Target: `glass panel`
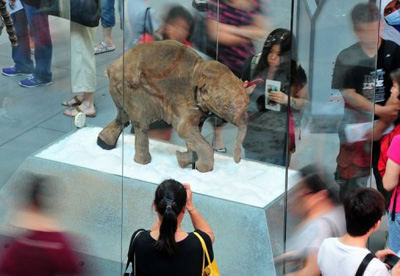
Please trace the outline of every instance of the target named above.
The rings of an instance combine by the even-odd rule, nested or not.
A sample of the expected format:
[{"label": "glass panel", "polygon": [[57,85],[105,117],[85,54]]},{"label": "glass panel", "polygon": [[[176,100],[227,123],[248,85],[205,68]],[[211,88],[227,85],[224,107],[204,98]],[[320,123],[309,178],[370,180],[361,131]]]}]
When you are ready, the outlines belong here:
[{"label": "glass panel", "polygon": [[[77,253],[73,265],[90,276],[97,270],[104,271],[104,275],[121,275],[121,212],[122,150],[107,152],[96,145],[96,140],[101,128],[115,115],[115,108],[111,103],[108,87],[109,80],[104,74],[106,66],[121,55],[123,47],[118,12],[112,34],[116,51],[103,52],[101,56],[93,54],[95,42],[107,40],[102,34],[111,34],[111,28],[114,24],[111,18],[107,28],[96,27],[100,12],[99,1],[89,1],[82,11],[75,5],[76,1],[60,1],[61,6],[54,10],[45,6],[44,1],[39,7],[27,5],[36,1],[23,1],[23,9],[16,11],[13,15],[19,44],[17,48],[10,48],[6,36],[1,37],[2,56],[1,61],[3,75],[0,81],[3,88],[1,98],[1,134],[2,194],[7,201],[1,206],[1,213],[5,223],[14,221],[15,215],[6,216],[6,204],[14,212],[14,198],[23,203],[25,209],[28,204],[38,204],[35,200],[30,201],[34,192],[46,198],[50,192],[57,206],[49,214],[46,210],[28,211],[28,218],[43,217],[43,225],[38,219],[31,225],[29,219],[25,219],[18,227],[30,229],[62,229],[69,234],[73,250]],[[48,178],[43,185],[51,185],[51,190],[31,190],[35,183],[35,178],[22,173],[27,170],[55,178]],[[15,235],[21,232],[4,225],[12,231],[1,234],[5,236]],[[109,15],[113,14],[112,7],[118,7],[114,1],[104,1],[111,5]],[[84,102],[77,105],[74,96]],[[93,26],[88,20],[93,16],[95,17]],[[55,11],[60,12],[55,16],[47,16]],[[56,226],[48,217],[57,221]],[[17,8],[19,1],[14,1]],[[31,77],[25,75],[33,72]],[[59,1],[48,1],[52,4]]]},{"label": "glass panel", "polygon": [[[83,26],[75,21],[90,18],[89,8],[85,10],[87,16],[75,17],[74,1],[63,1],[58,16],[47,9],[22,4],[23,9],[9,7],[20,45],[12,48],[4,30],[0,38],[2,74],[0,81],[3,88],[0,98],[0,165],[2,182],[0,216],[5,227],[1,234],[5,239],[20,233],[14,229],[33,227],[26,218],[19,223],[15,216],[24,218],[15,202],[28,206],[34,184],[52,185],[50,202],[58,202],[57,208],[39,214],[46,219],[46,227],[53,227],[51,217],[70,235],[72,249],[77,253],[74,265],[87,274],[119,275],[123,272],[132,233],[139,228],[152,229],[152,234],[145,233],[151,246],[161,230],[159,224],[169,206],[179,221],[175,239],[182,240],[195,229],[212,232],[197,215],[202,215],[213,231],[212,235],[204,234],[206,242],[211,244],[209,237],[215,237],[212,249],[222,275],[279,275],[300,269],[300,261],[314,254],[324,238],[344,234],[344,219],[332,194],[342,196],[357,186],[376,187],[382,191],[380,177],[371,175],[371,167],[376,167],[380,146],[378,141],[389,122],[396,119],[395,97],[388,101],[392,84],[390,74],[399,64],[391,59],[397,49],[390,42],[378,39],[380,10],[362,1],[267,0],[251,1],[208,0],[160,1],[151,0],[104,0],[101,9],[102,17],[98,28]],[[154,194],[162,181],[171,178],[191,185],[194,205],[189,204],[187,212],[179,200],[186,192],[182,188],[160,196],[154,209]],[[374,251],[384,247],[386,220],[367,245]],[[392,22],[389,17],[384,25],[382,37],[397,40],[393,33],[397,29],[386,24]],[[191,258],[193,270],[201,269],[202,259]],[[48,176],[42,181],[25,171]],[[200,243],[195,239],[192,245],[200,251]],[[146,257],[141,252],[136,252],[138,260]],[[30,219],[38,214],[25,211]],[[244,263],[243,256],[253,256]],[[255,81],[255,86],[243,81]]]},{"label": "glass panel", "polygon": [[[371,138],[364,139],[363,125],[372,130],[374,115],[374,101],[377,105],[384,103],[385,90],[382,86],[383,76],[379,69],[385,70],[376,58],[379,27],[379,8],[363,1],[352,1],[350,6],[348,1],[305,1],[298,1],[296,24],[294,28],[299,39],[298,53],[308,75],[309,101],[296,127],[296,151],[292,156],[289,169],[299,171],[304,180],[288,178],[289,186],[297,186],[288,192],[288,200],[286,254],[296,256],[294,261],[286,264],[286,273],[301,268],[301,261],[309,257],[307,264],[317,270],[316,257],[317,249],[326,237],[341,236],[346,232],[343,210],[336,205],[344,196],[357,187],[368,187],[376,181],[369,171],[372,161],[372,143]],[[385,79],[384,86],[390,89],[390,80]],[[330,255],[328,262],[333,260]],[[384,247],[381,243],[380,250]]]},{"label": "glass panel", "polygon": [[[283,200],[286,174],[285,161],[287,114],[286,110],[279,113],[280,123],[269,120],[278,125],[273,127],[279,134],[279,144],[279,164],[246,156],[248,148],[242,148],[239,135],[239,145],[235,148],[234,144],[237,136],[240,120],[245,118],[244,111],[251,113],[243,104],[247,98],[240,79],[246,62],[250,65],[252,56],[261,51],[268,34],[273,30],[271,26],[288,29],[286,38],[290,38],[291,0],[267,4],[263,1],[240,1],[234,4],[230,1],[209,1],[207,11],[197,10],[192,7],[192,1],[142,1],[139,8],[132,10],[127,2],[125,18],[124,108],[130,120],[136,116],[138,122],[134,122],[135,136],[130,135],[131,125],[124,130],[125,147],[123,207],[124,211],[123,252],[127,252],[129,241],[134,230],[142,228],[149,229],[157,219],[157,212],[151,208],[156,188],[164,179],[173,178],[181,182],[190,182],[193,191],[196,208],[211,226],[216,238],[213,248],[221,274],[271,275],[267,273],[275,270],[272,260],[273,256],[283,252],[284,220]],[[176,43],[163,41],[168,38],[184,42],[206,61],[215,59],[228,66],[237,76],[225,71],[226,67],[213,63],[193,62],[197,56],[188,48],[182,48]],[[189,29],[185,9],[189,11],[194,19],[194,31],[187,44],[181,33]],[[187,213],[181,224],[184,231],[192,232],[194,228]],[[173,128],[166,131],[159,123],[149,124],[161,118],[172,124]],[[243,257],[251,254],[253,260],[239,269],[237,265]],[[243,160],[236,165],[232,159],[241,147]],[[248,146],[265,147],[265,141],[247,142]],[[225,121],[215,116],[208,118],[208,110],[222,117]],[[265,135],[270,129],[264,128],[258,135]],[[205,140],[198,135],[198,125],[202,126],[201,133]],[[176,151],[181,152],[177,162],[175,155]],[[246,138],[256,136],[250,132]],[[238,132],[244,134],[242,125]],[[222,108],[231,104],[227,111]],[[185,149],[186,141],[190,150]],[[289,39],[289,58],[291,44]],[[185,120],[188,113],[192,116]],[[134,110],[140,110],[140,116]],[[147,134],[151,137],[147,142]]]}]

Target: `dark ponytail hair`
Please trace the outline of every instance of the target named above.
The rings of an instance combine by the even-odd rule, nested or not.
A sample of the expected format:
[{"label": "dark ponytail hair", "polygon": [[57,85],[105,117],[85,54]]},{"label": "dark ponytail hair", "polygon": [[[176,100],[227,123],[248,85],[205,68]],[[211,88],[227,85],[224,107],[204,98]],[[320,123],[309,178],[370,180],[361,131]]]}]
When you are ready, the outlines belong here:
[{"label": "dark ponytail hair", "polygon": [[182,212],[182,210],[186,205],[186,201],[187,197],[186,190],[183,185],[179,182],[172,179],[168,179],[163,181],[158,187],[155,193],[155,197],[154,201],[157,211],[162,217],[159,236],[158,240],[156,241],[154,245],[156,249],[169,255],[174,255],[176,248],[175,234],[177,227],[177,219],[178,215]]}]

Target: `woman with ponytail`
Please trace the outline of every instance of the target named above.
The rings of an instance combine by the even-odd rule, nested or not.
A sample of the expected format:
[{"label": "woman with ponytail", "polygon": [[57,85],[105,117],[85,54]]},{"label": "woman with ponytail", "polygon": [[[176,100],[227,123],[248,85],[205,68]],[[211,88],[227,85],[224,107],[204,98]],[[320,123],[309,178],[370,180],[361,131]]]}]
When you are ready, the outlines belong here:
[{"label": "woman with ponytail", "polygon": [[192,193],[189,184],[182,184],[174,180],[170,179],[162,182],[158,187],[155,193],[154,205],[154,209],[157,213],[157,219],[150,231],[143,230],[139,230],[134,233],[133,249],[127,256],[132,262],[134,269],[132,275],[138,276],[142,275],[151,276],[197,276],[201,275],[203,267],[203,250],[200,241],[193,232],[186,232],[181,227],[181,223],[187,210],[189,214],[195,231],[202,237],[205,242],[212,262],[213,258],[212,244],[214,241],[214,235],[210,227],[195,207],[192,200]]}]

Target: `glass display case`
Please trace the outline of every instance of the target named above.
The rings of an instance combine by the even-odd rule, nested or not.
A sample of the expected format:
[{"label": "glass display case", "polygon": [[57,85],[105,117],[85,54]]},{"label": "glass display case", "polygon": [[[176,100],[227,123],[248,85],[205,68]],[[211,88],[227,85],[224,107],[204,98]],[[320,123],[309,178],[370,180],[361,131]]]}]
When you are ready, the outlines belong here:
[{"label": "glass display case", "polygon": [[[139,228],[150,229],[157,218],[153,205],[155,189],[163,180],[172,178],[182,183],[190,183],[196,207],[213,229],[215,240],[213,250],[221,275],[282,275],[300,267],[289,262],[305,260],[306,242],[311,242],[312,228],[308,228],[315,206],[306,206],[306,194],[301,194],[303,168],[313,164],[324,171],[324,180],[337,192],[354,179],[362,178],[364,186],[377,186],[373,172],[373,147],[379,147],[378,142],[372,143],[374,114],[374,102],[381,106],[388,98],[386,87],[391,86],[389,73],[379,74],[382,65],[376,57],[380,46],[379,29],[359,30],[352,20],[352,12],[357,4],[369,1],[260,0],[249,1],[211,0],[207,1],[103,0],[101,8],[102,16],[98,27],[86,27],[66,19],[41,12],[44,24],[36,33],[21,29],[30,7],[22,0],[24,8],[13,13],[14,26],[20,39],[20,48],[12,48],[4,31],[0,38],[2,73],[0,99],[1,204],[0,208],[2,252],[7,252],[8,238],[19,234],[24,227],[14,222],[21,212],[15,205],[27,200],[22,191],[27,190],[26,171],[58,177],[55,185],[57,206],[51,214],[72,238],[79,265],[85,275],[122,275],[132,234]],[[341,82],[349,66],[357,66],[366,60],[347,60],[342,51],[364,39],[371,45],[364,70],[370,70],[369,80],[358,76],[355,87],[368,90],[368,100],[361,108]],[[372,250],[383,248],[386,226],[384,222],[369,244]],[[37,70],[43,62],[49,68],[48,79],[41,80]],[[35,66],[32,72],[20,68],[18,55]],[[194,231],[187,214],[182,225],[185,231]],[[361,146],[362,165],[354,161],[360,152],[353,152],[354,145]],[[37,85],[26,84],[27,73],[33,73]],[[343,234],[344,228],[339,228],[332,236]],[[41,34],[50,31],[47,41]],[[356,174],[347,167],[355,165]],[[290,258],[290,253],[297,253],[296,258]],[[259,79],[253,86],[247,83]]]}]

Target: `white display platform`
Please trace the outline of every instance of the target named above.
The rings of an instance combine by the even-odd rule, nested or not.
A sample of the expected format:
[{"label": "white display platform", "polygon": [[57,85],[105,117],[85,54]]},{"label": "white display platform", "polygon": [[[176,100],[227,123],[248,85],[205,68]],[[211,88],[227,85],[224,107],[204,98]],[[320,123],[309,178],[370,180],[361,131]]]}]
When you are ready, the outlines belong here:
[{"label": "white display platform", "polygon": [[[144,166],[133,161],[134,151],[134,135],[130,134],[121,135],[116,148],[112,150],[104,150],[96,144],[98,133],[103,129],[96,127],[87,127],[76,131],[36,154],[37,157],[121,176],[122,174],[127,177],[153,183],[160,183],[165,179],[172,178],[184,183],[190,183],[194,192],[205,195],[263,208],[285,192],[285,168],[246,160],[242,160],[239,164],[235,163],[232,157],[215,153],[214,171],[202,173],[189,167],[184,169],[178,167],[175,151],[186,151],[185,148],[168,143],[150,139],[150,153],[152,157],[152,162]],[[296,178],[296,171],[288,170],[288,178]],[[297,181],[289,181],[290,184]],[[122,159],[124,166],[122,170]]]}]

